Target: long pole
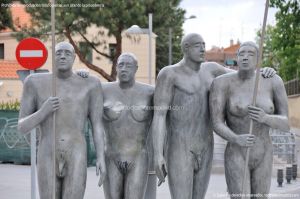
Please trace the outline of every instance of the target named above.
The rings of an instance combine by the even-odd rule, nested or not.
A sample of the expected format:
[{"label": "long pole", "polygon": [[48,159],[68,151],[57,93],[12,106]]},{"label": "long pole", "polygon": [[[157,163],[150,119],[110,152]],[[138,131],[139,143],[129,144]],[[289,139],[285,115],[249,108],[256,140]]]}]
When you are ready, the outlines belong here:
[{"label": "long pole", "polygon": [[[259,49],[259,54],[258,61],[256,69],[256,73],[254,89],[253,97],[252,101],[252,105],[255,106],[256,106],[256,101],[258,90],[259,81],[260,75],[260,71],[262,60],[263,48],[264,38],[266,26],[267,16],[268,14],[269,0],[266,0],[265,7],[264,15],[263,24],[260,42]],[[244,169],[243,183],[242,186],[242,193],[243,197],[241,198],[245,198],[245,192],[247,177],[247,171],[249,159],[250,148],[248,146],[246,153],[246,157]],[[253,121],[251,118],[250,123],[249,134],[253,134]]]},{"label": "long pole", "polygon": [[[36,129],[34,128],[31,132],[31,142],[30,140],[31,146],[31,199],[36,199]],[[33,74],[34,72],[34,70],[30,70],[30,74]]]},{"label": "long pole", "polygon": [[[53,97],[56,96],[56,79],[55,60],[55,0],[52,0],[51,13],[51,27],[52,47],[52,95]],[[52,152],[53,174],[53,182],[52,198],[55,199],[56,195],[56,154],[55,156],[56,150],[56,114],[57,113],[53,112],[53,145]]]},{"label": "long pole", "polygon": [[149,17],[148,15],[149,21],[149,25],[148,23],[149,27],[149,58],[148,58],[149,60],[148,65],[149,63],[148,68],[148,73],[149,83],[151,86],[152,82],[152,13],[149,13]]},{"label": "long pole", "polygon": [[170,26],[169,31],[169,65],[172,65],[172,29]]}]

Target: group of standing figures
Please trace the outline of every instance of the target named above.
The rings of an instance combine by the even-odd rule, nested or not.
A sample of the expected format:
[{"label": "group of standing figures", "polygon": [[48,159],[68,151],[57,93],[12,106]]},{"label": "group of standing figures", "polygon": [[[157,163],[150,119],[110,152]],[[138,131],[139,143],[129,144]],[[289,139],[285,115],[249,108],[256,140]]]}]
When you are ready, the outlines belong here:
[{"label": "group of standing figures", "polygon": [[[152,176],[148,178],[149,171],[154,170],[159,180],[159,184],[163,183],[167,174],[172,199],[203,199],[208,186],[212,164],[213,150],[213,130],[228,141],[225,154],[225,171],[228,190],[232,198],[241,198],[235,194],[241,194],[246,149],[251,146],[249,162],[247,169],[248,175],[245,192],[249,194],[246,198],[255,198],[255,194],[268,194],[270,186],[272,161],[272,144],[268,133],[269,127],[288,130],[288,113],[287,98],[282,80],[275,73],[273,69],[268,68],[261,71],[261,80],[257,100],[257,107],[250,106],[254,87],[255,71],[259,51],[253,42],[243,42],[237,53],[239,71],[234,71],[212,62],[204,62],[205,44],[200,34],[188,34],[182,40],[183,59],[179,63],[163,68],[158,75],[155,87],[135,81],[135,74],[138,68],[137,58],[131,53],[122,53],[117,62],[118,81],[101,84],[99,80],[91,75],[72,73],[72,67],[75,57],[74,49],[69,43],[63,42],[57,44],[55,48],[56,74],[56,87],[57,97],[51,97],[51,82],[52,74],[33,74],[25,80],[19,119],[19,132],[26,133],[38,125],[41,129],[41,136],[38,153],[38,171],[39,191],[41,199],[53,199],[53,180],[55,180],[56,199],[83,199],[86,183],[86,173],[87,161],[86,144],[83,131],[87,118],[91,122],[97,158],[96,165],[96,173],[100,175],[99,186],[103,184],[105,199],[143,199],[146,191],[155,181]],[[53,173],[52,166],[53,151],[51,150],[53,138],[52,128],[53,112],[56,112],[56,173]],[[250,119],[254,120],[254,135],[249,134]]]}]

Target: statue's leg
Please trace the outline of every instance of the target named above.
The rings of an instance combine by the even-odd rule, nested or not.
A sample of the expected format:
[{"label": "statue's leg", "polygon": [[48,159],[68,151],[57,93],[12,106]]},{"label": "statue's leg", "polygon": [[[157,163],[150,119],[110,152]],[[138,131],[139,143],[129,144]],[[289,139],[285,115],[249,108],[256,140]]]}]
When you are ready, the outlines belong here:
[{"label": "statue's leg", "polygon": [[198,155],[198,159],[197,161],[199,165],[199,170],[195,172],[194,176],[193,187],[193,199],[204,199],[208,186],[211,173],[212,164],[213,154],[213,144],[207,147],[199,157]]},{"label": "statue's leg", "polygon": [[148,162],[147,153],[143,152],[134,160],[136,161],[132,163],[131,168],[129,168],[129,172],[127,175],[125,182],[125,195],[124,199],[143,199],[146,191],[146,188],[148,176]]},{"label": "statue's leg", "polygon": [[[225,151],[225,174],[228,191],[231,196],[231,199],[239,199],[243,198],[239,195],[242,194],[242,185],[243,181],[244,171],[245,160],[241,152],[241,149],[235,148],[231,148],[228,144]],[[250,181],[249,170],[247,167],[247,178],[246,185],[245,189],[246,189],[245,193],[250,195]],[[249,199],[249,197],[245,197],[245,199]],[[246,151],[245,149],[244,152]]]},{"label": "statue's leg", "polygon": [[51,199],[53,198],[52,194],[53,186],[53,179],[56,179],[56,198],[60,198],[61,197],[60,192],[61,194],[60,187],[60,182],[56,177],[54,178],[52,166],[52,158],[42,154],[44,154],[44,153],[40,151],[39,152],[38,154],[37,165],[38,182],[39,192],[40,198],[47,199]]},{"label": "statue's leg", "polygon": [[183,146],[179,146],[177,147],[173,147],[168,149],[167,165],[167,169],[168,173],[167,175],[168,179],[169,187],[172,199],[192,199],[193,185],[194,163],[194,158],[192,153],[186,149],[183,149]]},{"label": "statue's leg", "polygon": [[103,187],[104,191],[105,199],[123,199],[124,192],[123,183],[123,176],[117,167],[115,163],[111,157],[107,157],[106,160],[106,170],[107,172],[105,181],[104,179]]},{"label": "statue's leg", "polygon": [[82,147],[76,146],[78,147],[77,149],[73,149],[70,154],[66,153],[66,174],[63,181],[63,189],[62,191],[63,199],[83,199],[86,186],[87,166],[87,158],[86,151],[85,147],[81,148]]},{"label": "statue's leg", "polygon": [[269,193],[271,182],[272,169],[273,159],[273,155],[271,149],[267,149],[269,150],[265,151],[265,155],[264,157],[257,167],[253,170],[252,174],[251,185],[251,193],[254,194],[261,194],[261,196],[257,195],[259,197],[252,197],[255,198],[268,198],[267,195]]}]

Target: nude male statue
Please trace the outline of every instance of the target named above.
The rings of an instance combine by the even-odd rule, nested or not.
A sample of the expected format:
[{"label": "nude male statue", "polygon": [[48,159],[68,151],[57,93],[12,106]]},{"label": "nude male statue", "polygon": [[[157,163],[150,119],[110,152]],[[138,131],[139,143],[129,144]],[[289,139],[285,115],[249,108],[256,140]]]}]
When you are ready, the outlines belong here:
[{"label": "nude male statue", "polygon": [[[101,185],[105,177],[106,169],[104,155],[104,134],[102,122],[103,102],[103,95],[100,81],[95,77],[82,78],[72,72],[72,67],[75,57],[74,49],[72,45],[66,42],[61,42],[55,46],[56,82],[57,97],[51,97],[52,83],[51,85],[52,74],[37,74],[31,75],[25,80],[23,93],[21,103],[18,128],[21,133],[27,133],[32,129],[39,125],[41,130],[41,136],[38,151],[37,160],[39,191],[41,199],[52,199],[53,181],[56,180],[56,199],[83,199],[86,185],[87,165],[87,158],[86,143],[83,131],[87,118],[91,121],[97,156],[96,169],[96,173],[101,175],[98,185]],[[53,134],[52,128],[53,120],[52,113],[56,110],[56,173],[54,173],[52,168],[53,154],[52,148]]]},{"label": "nude male statue", "polygon": [[[210,119],[209,106],[208,98],[211,84],[214,78],[218,76],[232,71],[216,63],[210,62],[204,63],[205,44],[203,38],[198,34],[193,33],[187,35],[182,39],[181,46],[184,57],[180,62],[174,65],[163,68],[158,74],[154,97],[154,116],[152,126],[153,132],[154,158],[156,173],[160,181],[159,184],[163,183],[167,172],[168,174],[168,181],[172,199],[203,199],[208,186],[212,164],[213,152],[213,131]],[[268,77],[274,75],[272,70],[266,70],[265,73]]]},{"label": "nude male statue", "polygon": [[138,67],[138,63],[136,57],[131,53],[124,53],[119,56],[117,63],[117,71],[119,81],[103,84],[104,102],[104,109],[103,120],[106,132],[107,148],[105,153],[106,157],[107,173],[107,178],[104,182],[104,191],[106,199],[143,199],[145,194],[148,178],[149,164],[153,161],[149,161],[148,154],[151,149],[147,148],[147,141],[150,125],[152,120],[153,112],[151,108],[153,101],[154,87],[146,84],[140,83],[135,81],[135,74]]},{"label": "nude male statue", "polygon": [[[255,75],[255,68],[257,63],[258,53],[258,49],[253,42],[243,42],[237,52],[239,71],[220,76],[213,81],[210,98],[210,108],[215,132],[228,141],[225,152],[225,173],[228,190],[232,199],[242,198],[240,194],[253,194],[253,197],[246,196],[246,198],[266,198],[269,192],[271,181],[273,158],[272,147],[273,147],[269,132],[270,127],[280,129],[285,132],[289,131],[288,116],[288,102],[286,93],[283,82],[279,76],[267,79],[261,78],[257,98],[257,107],[251,106],[254,87]],[[246,169],[247,173],[246,188],[246,193],[242,193],[242,188],[247,147],[251,147],[250,150],[249,162]],[[254,119],[253,134],[249,134],[250,119]],[[260,196],[256,197],[255,194],[260,194]]]}]

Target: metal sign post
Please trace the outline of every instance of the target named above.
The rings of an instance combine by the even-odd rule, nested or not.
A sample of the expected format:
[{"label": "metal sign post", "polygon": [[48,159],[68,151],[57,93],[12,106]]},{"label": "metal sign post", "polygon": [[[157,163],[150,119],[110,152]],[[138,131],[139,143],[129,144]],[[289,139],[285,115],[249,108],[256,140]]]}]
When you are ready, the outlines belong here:
[{"label": "metal sign post", "polygon": [[[31,142],[30,140],[31,146],[31,199],[36,199],[36,129],[34,128],[31,132]],[[34,72],[34,70],[30,70],[30,74],[33,74]]]}]

